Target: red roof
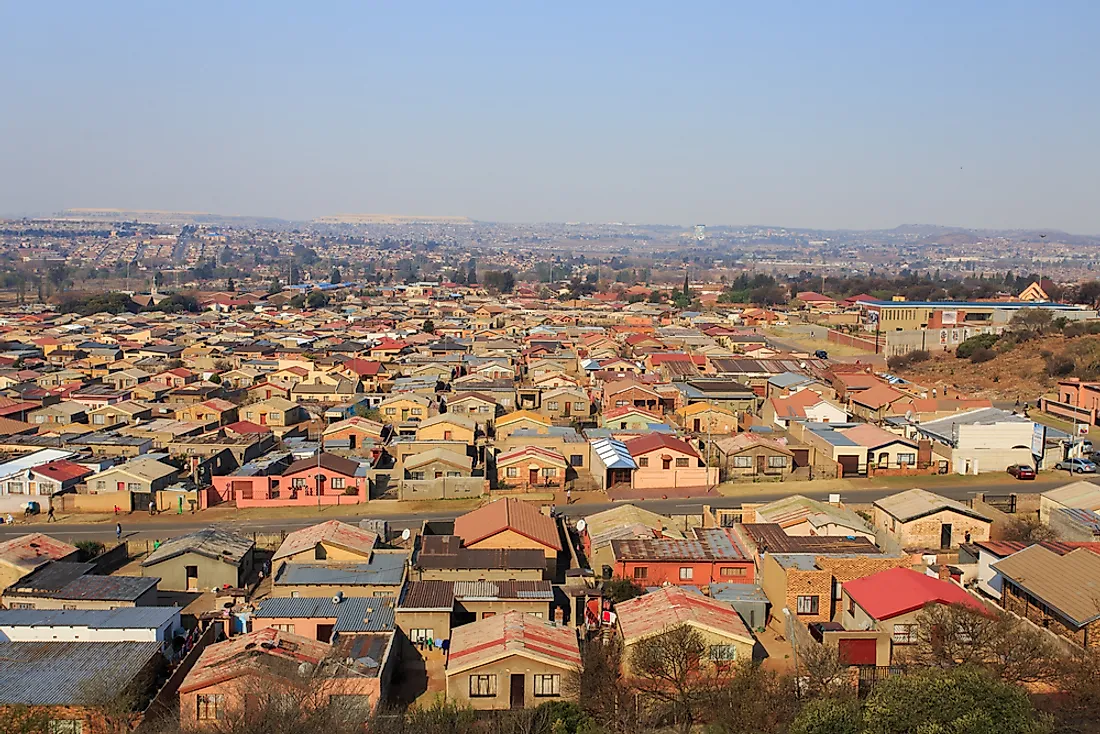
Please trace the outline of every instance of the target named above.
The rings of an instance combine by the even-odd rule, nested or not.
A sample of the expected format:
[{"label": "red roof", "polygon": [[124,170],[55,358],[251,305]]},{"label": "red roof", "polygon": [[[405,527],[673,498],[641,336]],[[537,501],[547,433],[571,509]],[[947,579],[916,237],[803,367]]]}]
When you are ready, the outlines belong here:
[{"label": "red roof", "polygon": [[349,369],[356,374],[360,376],[377,376],[381,371],[383,366],[380,362],[358,358],[354,358],[344,362],[339,366]]},{"label": "red roof", "polygon": [[650,452],[661,449],[670,449],[693,456],[698,458],[698,453],[694,447],[682,440],[665,434],[651,433],[631,440],[625,443],[632,457],[637,457]]},{"label": "red roof", "polygon": [[500,615],[486,618],[455,628],[452,632],[447,668],[449,672],[453,670],[463,670],[490,662],[515,653],[527,653],[572,669],[580,666],[581,658],[575,629],[570,626],[556,626],[523,612],[512,610]]},{"label": "red roof", "polygon": [[514,498],[503,498],[458,517],[455,521],[454,534],[461,537],[464,545],[468,547],[480,541],[498,534],[506,530],[510,530],[549,548],[560,551],[562,547],[557,527],[553,519],[543,514],[533,506]]},{"label": "red roof", "polygon": [[84,477],[94,473],[91,469],[76,463],[64,459],[60,459],[42,465],[33,469],[34,473],[41,474],[59,482],[63,482]]},{"label": "red roof", "polygon": [[931,603],[948,604],[961,604],[982,612],[986,608],[975,598],[956,584],[919,573],[907,568],[895,568],[844,583],[844,591],[875,620],[885,620],[920,609]]},{"label": "red roof", "polygon": [[625,639],[632,640],[657,634],[676,625],[696,623],[728,635],[736,636],[750,642],[755,640],[736,610],[730,604],[675,586],[669,586],[627,601],[621,602],[615,606],[619,625]]},{"label": "red roof", "polygon": [[262,434],[271,432],[269,427],[260,425],[249,421],[243,420],[229,424],[224,427],[226,431],[239,434]]}]

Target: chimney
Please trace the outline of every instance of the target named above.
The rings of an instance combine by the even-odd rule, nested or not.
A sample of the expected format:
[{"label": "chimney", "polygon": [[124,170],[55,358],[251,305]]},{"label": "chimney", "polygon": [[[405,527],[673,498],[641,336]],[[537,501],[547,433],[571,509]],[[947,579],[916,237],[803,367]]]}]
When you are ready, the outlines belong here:
[{"label": "chimney", "polygon": [[942,581],[951,581],[951,573],[950,566],[941,563],[938,570],[938,578]]}]

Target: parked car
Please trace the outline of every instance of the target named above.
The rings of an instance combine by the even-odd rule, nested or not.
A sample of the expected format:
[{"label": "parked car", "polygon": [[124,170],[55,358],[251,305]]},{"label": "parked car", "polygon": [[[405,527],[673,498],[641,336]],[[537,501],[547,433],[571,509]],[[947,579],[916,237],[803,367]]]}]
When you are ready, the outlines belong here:
[{"label": "parked car", "polygon": [[1096,473],[1097,467],[1095,463],[1087,459],[1079,458],[1072,458],[1057,463],[1055,468],[1065,470],[1074,473]]},{"label": "parked car", "polygon": [[1025,480],[1034,480],[1036,477],[1036,472],[1034,468],[1029,465],[1023,464],[1016,464],[1007,467],[1007,472],[1011,475],[1018,479]]},{"label": "parked car", "polygon": [[814,356],[819,359],[828,359],[828,351],[819,349],[815,351]]}]

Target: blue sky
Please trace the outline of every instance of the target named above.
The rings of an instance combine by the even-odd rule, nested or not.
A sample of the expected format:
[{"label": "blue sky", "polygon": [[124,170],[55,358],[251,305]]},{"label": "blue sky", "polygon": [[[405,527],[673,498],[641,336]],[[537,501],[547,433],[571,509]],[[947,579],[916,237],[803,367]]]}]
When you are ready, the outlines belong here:
[{"label": "blue sky", "polygon": [[0,214],[40,213],[73,206],[194,210],[297,218],[344,212],[463,215],[497,221],[612,221],[868,228],[910,223],[1049,228],[1100,234],[1100,51],[1090,36],[1100,24],[1100,2],[942,2],[638,2],[148,3],[105,0],[97,3],[0,2]]}]

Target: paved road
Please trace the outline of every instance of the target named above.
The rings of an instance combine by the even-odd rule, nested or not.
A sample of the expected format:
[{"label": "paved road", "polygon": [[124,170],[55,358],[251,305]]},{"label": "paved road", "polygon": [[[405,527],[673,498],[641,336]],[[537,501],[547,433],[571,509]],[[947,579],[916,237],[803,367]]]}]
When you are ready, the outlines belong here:
[{"label": "paved road", "polygon": [[[284,530],[293,530],[327,520],[338,519],[357,524],[363,515],[343,516],[322,512],[315,517],[303,516],[291,518],[260,518],[243,515],[238,519],[219,514],[214,522],[202,515],[162,516],[155,519],[137,515],[120,517],[125,537],[149,539],[171,537],[215,524],[220,527],[245,532],[275,533]],[[978,493],[1005,494],[1012,492],[1039,492],[1065,485],[1076,478],[1059,473],[1055,478],[1021,483],[992,482],[986,483],[964,482],[950,484],[938,479],[933,482],[916,477],[911,483],[864,489],[852,489],[842,492],[842,498],[849,504],[868,503],[911,487],[924,486],[939,494],[953,499],[966,500]],[[678,515],[699,513],[703,505],[736,509],[745,502],[767,502],[789,496],[792,492],[779,485],[767,485],[760,492],[738,497],[715,496],[637,501],[582,503],[557,508],[564,515],[578,518],[619,505],[634,503],[661,514]],[[24,534],[29,531],[44,531],[63,539],[81,540],[85,539],[108,540],[115,536],[114,523],[75,523],[69,522],[47,523],[37,521],[29,524],[0,525],[0,540]],[[391,528],[417,528],[426,520],[451,520],[459,513],[451,511],[377,515],[389,522]],[[807,492],[810,497],[827,500],[828,490]],[[1099,484],[1100,478],[1088,478]]]}]

